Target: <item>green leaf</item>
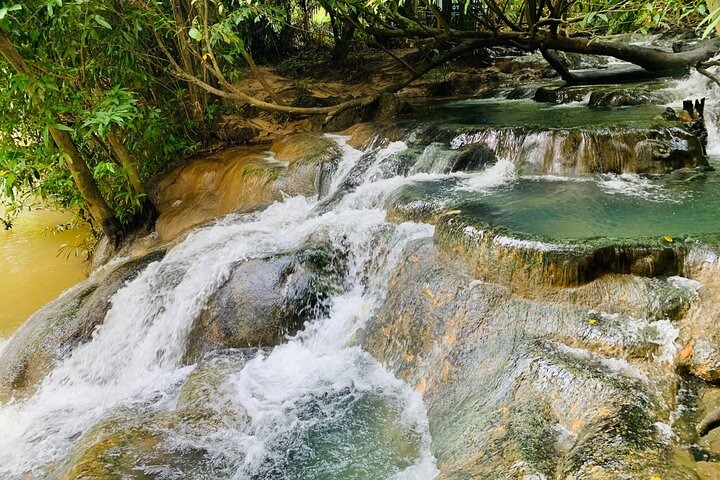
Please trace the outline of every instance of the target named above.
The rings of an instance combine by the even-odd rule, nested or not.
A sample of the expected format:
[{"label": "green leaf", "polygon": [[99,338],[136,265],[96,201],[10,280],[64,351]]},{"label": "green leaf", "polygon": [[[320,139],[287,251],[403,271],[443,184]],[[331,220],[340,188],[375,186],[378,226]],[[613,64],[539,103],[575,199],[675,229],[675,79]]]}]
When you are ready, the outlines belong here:
[{"label": "green leaf", "polygon": [[0,8],[0,20],[4,19],[9,12],[20,10],[23,7],[19,4],[15,4],[7,7]]},{"label": "green leaf", "polygon": [[707,37],[716,27],[720,21],[720,8],[718,8],[713,11],[700,22],[699,26],[706,22],[710,22],[704,31],[702,35],[703,39]]},{"label": "green leaf", "polygon": [[57,123],[51,126],[51,128],[53,128],[56,130],[71,132],[74,132],[74,129],[66,125]]},{"label": "green leaf", "polygon": [[94,15],[94,20],[101,26],[110,30],[112,30],[112,26],[107,22],[105,18],[98,14]]},{"label": "green leaf", "polygon": [[199,42],[202,38],[200,31],[195,27],[191,27],[188,33],[189,37]]}]

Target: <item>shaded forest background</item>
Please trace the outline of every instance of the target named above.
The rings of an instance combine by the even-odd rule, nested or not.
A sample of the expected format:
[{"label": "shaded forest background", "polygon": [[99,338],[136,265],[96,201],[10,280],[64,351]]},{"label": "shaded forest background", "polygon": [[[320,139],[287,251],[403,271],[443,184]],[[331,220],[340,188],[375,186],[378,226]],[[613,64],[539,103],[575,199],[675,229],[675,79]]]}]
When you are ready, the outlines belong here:
[{"label": "shaded forest background", "polygon": [[[511,49],[516,52],[540,51],[565,81],[575,80],[556,55],[558,51],[612,56],[634,64],[655,76],[695,69],[715,80],[713,58],[720,49],[714,30],[720,21],[720,6],[711,0],[614,1],[522,0],[29,0],[0,6],[0,194],[3,198],[2,222],[10,229],[15,214],[37,201],[68,209],[115,242],[138,226],[152,224],[156,212],[147,195],[146,181],[198,151],[228,140],[218,137],[218,120],[224,118],[265,118],[263,126],[306,119],[301,128],[330,129],[343,114],[369,108],[439,68],[452,69],[454,61],[468,61],[481,70],[494,49]],[[693,47],[671,52],[629,43],[626,34],[642,34],[673,30],[699,37]],[[343,70],[368,79],[364,88],[343,84]],[[321,97],[307,87],[322,78],[336,83]],[[371,81],[380,65],[393,67],[379,84]],[[380,56],[386,59],[384,64],[364,60]],[[270,67],[283,75],[269,75]]]}]

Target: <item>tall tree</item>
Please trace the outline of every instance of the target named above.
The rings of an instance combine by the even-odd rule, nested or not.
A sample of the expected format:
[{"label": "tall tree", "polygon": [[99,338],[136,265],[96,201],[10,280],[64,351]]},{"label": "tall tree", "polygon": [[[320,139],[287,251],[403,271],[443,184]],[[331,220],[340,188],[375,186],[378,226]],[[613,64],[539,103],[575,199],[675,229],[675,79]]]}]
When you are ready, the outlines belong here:
[{"label": "tall tree", "polygon": [[[112,242],[117,242],[121,236],[122,229],[101,193],[86,162],[82,157],[70,134],[71,129],[64,125],[55,117],[51,117],[54,124],[47,127],[55,143],[65,159],[78,189],[86,202],[89,211],[94,220]],[[17,73],[25,76],[28,82],[27,92],[28,96],[39,111],[45,110],[34,72],[17,50],[6,33],[0,30],[0,53]]]}]

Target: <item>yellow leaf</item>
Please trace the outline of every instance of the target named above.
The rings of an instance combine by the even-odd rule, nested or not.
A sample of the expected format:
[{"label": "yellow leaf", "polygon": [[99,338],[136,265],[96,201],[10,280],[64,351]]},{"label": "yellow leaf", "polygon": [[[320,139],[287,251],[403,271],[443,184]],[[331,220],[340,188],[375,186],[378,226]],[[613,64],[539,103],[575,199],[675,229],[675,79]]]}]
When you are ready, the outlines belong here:
[{"label": "yellow leaf", "polygon": [[460,211],[462,210],[451,210],[446,212],[446,215],[456,215],[462,212]]},{"label": "yellow leaf", "polygon": [[595,325],[597,322],[597,320],[593,318],[591,318],[588,323],[591,325]]},{"label": "yellow leaf", "polygon": [[667,235],[665,235],[662,237],[666,242],[671,243],[674,241],[672,237]]},{"label": "yellow leaf", "polygon": [[661,477],[657,476],[653,476],[651,480],[662,480]]}]

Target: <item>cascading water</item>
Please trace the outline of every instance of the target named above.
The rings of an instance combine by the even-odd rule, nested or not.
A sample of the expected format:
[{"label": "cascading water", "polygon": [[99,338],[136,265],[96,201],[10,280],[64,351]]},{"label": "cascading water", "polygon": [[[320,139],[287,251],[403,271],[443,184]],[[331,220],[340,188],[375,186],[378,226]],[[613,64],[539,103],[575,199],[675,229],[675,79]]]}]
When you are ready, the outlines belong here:
[{"label": "cascading water", "polygon": [[664,91],[669,98],[667,106],[675,108],[685,100],[694,100],[702,98],[706,99],[705,109],[706,125],[708,133],[708,140],[707,149],[708,155],[716,156],[720,156],[720,87],[708,78],[694,70],[691,74],[685,79],[679,81]]},{"label": "cascading water", "polygon": [[[398,420],[413,449],[394,464],[392,455],[378,456],[381,467],[368,466],[365,477],[431,478],[436,470],[429,449],[428,425],[420,397],[360,349],[350,346],[353,332],[361,326],[383,294],[386,279],[407,241],[432,236],[433,226],[409,223],[391,226],[385,222],[384,195],[408,179],[400,178],[365,184],[355,192],[347,194],[333,209],[320,214],[315,213],[316,202],[300,197],[287,199],[258,214],[230,217],[194,233],[114,295],[109,313],[90,341],[78,347],[47,376],[31,399],[15,399],[0,407],[0,476],[12,478],[31,472],[38,475],[47,466],[63,460],[83,433],[106,417],[123,408],[159,411],[174,409],[179,387],[194,367],[181,365],[188,333],[209,296],[226,280],[233,265],[240,261],[291,251],[302,246],[311,236],[323,232],[337,248],[349,253],[348,270],[343,291],[329,300],[329,314],[316,320],[287,344],[259,356],[225,380],[232,407],[246,412],[247,421],[212,434],[177,435],[169,441],[176,446],[204,448],[226,476],[237,478],[275,478],[282,469],[291,470],[287,451],[308,449],[306,436],[322,435],[323,429],[338,431],[363,423],[352,416],[372,416],[380,405]],[[333,188],[341,186],[342,175],[349,175],[362,155],[337,138],[345,152]],[[358,463],[356,472],[362,472],[363,457],[352,454],[353,444],[342,444],[347,451],[332,454],[346,457],[332,473],[340,478],[349,458]],[[323,420],[303,409],[305,403],[326,413]],[[373,160],[378,163],[394,152],[381,151]],[[382,449],[369,438],[366,453]],[[312,470],[295,473],[304,478],[313,478]],[[402,150],[405,145],[396,145],[392,151]],[[366,423],[357,428],[371,429]]]},{"label": "cascading water", "polygon": [[[159,420],[153,434],[160,432],[165,450],[200,453],[214,478],[365,478],[428,479],[437,474],[426,411],[419,395],[354,343],[354,337],[382,303],[392,271],[410,242],[433,236],[433,226],[409,222],[394,225],[387,221],[385,208],[401,190],[409,192],[407,205],[417,198],[436,200],[442,209],[472,214],[521,230],[535,228],[540,235],[566,234],[579,238],[634,232],[635,217],[617,218],[612,216],[632,209],[631,201],[639,201],[643,220],[651,235],[668,234],[668,206],[681,205],[695,193],[679,178],[682,195],[675,195],[674,185],[634,175],[572,175],[578,172],[523,172],[519,160],[540,165],[545,157],[561,160],[567,135],[538,130],[516,136],[517,130],[488,129],[469,133],[451,124],[455,130],[447,141],[415,141],[421,136],[414,130],[405,139],[363,152],[350,147],[341,136],[333,136],[343,154],[324,200],[291,197],[258,213],[231,216],[196,231],[116,293],[106,319],[89,340],[62,359],[30,398],[16,398],[0,406],[0,478],[38,476],[61,470],[82,440],[109,422],[127,423],[132,416],[152,419],[188,408],[182,386],[194,375],[203,375],[203,365],[183,365],[188,337],[207,300],[225,282],[238,262],[294,252],[320,236],[346,257],[342,281],[316,319],[285,344],[259,353],[222,373],[215,396],[201,404],[209,428],[183,428]],[[678,97],[708,96],[707,113],[713,116],[720,99],[703,78],[692,77],[674,87]],[[497,156],[476,158],[479,168],[456,168],[463,153],[481,143]],[[712,206],[701,193],[714,192],[712,179],[707,189],[697,188],[703,222]],[[709,152],[720,153],[720,142],[714,122],[709,122]],[[698,221],[679,210],[676,218],[692,222],[678,227],[685,233]],[[592,141],[583,134],[577,138],[581,154]],[[567,207],[590,206],[575,219]],[[183,470],[159,478],[196,477]],[[134,466],[144,473],[158,472],[141,463]],[[671,330],[666,343],[672,346],[677,332]],[[620,196],[607,212],[602,206]]]}]

